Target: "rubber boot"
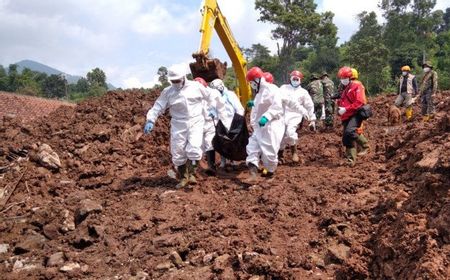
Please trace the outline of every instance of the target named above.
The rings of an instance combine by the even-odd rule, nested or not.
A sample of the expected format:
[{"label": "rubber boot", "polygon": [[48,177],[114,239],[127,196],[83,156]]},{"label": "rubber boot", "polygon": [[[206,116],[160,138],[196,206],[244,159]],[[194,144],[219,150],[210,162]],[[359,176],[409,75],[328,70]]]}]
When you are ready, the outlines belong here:
[{"label": "rubber boot", "polygon": [[248,164],[249,171],[249,175],[247,179],[245,181],[248,183],[253,183],[257,180],[257,176],[258,170],[257,166],[251,163]]},{"label": "rubber boot", "polygon": [[369,147],[370,149],[367,138],[362,134],[359,134],[357,139],[356,142],[360,150],[357,154],[359,156],[366,155],[369,151]]},{"label": "rubber boot", "polygon": [[293,162],[298,163],[299,161],[299,157],[297,152],[297,148],[296,145],[292,145],[294,146],[291,146],[292,160]]},{"label": "rubber boot", "polygon": [[350,167],[354,167],[356,163],[357,151],[354,145],[352,148],[347,148],[346,146],[346,153],[347,163]]},{"label": "rubber boot", "polygon": [[189,181],[189,176],[188,169],[186,164],[183,165],[179,166],[178,165],[177,169],[180,180],[180,181],[176,186],[177,189],[183,188],[188,185]]},{"label": "rubber boot", "polygon": [[411,107],[407,107],[405,111],[406,120],[409,121],[412,119],[413,112],[413,108]]},{"label": "rubber boot", "polygon": [[194,160],[190,161],[189,159],[188,161],[188,182],[191,184],[197,184],[196,175],[197,166],[197,162]]},{"label": "rubber boot", "polygon": [[284,150],[279,149],[281,150],[278,151],[278,160],[279,164],[283,164],[284,162]]},{"label": "rubber boot", "polygon": [[211,150],[206,152],[206,155],[208,167],[206,170],[206,174],[210,176],[212,176],[216,175],[215,155],[215,151],[213,150]]},{"label": "rubber boot", "polygon": [[264,168],[263,173],[262,171],[261,177],[269,178],[273,177],[274,173],[269,171],[267,170],[269,169]]}]

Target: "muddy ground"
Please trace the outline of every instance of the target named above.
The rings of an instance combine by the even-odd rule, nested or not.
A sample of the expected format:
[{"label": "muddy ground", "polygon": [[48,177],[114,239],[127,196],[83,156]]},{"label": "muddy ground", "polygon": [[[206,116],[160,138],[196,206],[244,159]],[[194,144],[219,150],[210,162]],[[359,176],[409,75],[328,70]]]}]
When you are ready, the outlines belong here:
[{"label": "muddy ground", "polygon": [[[302,127],[299,146],[302,164],[295,165],[289,162],[279,167],[275,177],[250,187],[241,183],[240,179],[247,171],[242,163],[235,172],[220,174],[218,178],[208,177],[201,172],[198,186],[191,191],[175,190],[175,181],[166,175],[171,167],[168,143],[169,118],[165,116],[159,119],[151,135],[141,135],[146,113],[159,93],[127,92],[110,92],[103,97],[85,102],[74,108],[60,108],[45,118],[29,122],[14,118],[0,119],[0,166],[5,166],[0,177],[0,187],[5,190],[16,189],[0,211],[0,274],[2,279],[343,279],[448,279],[450,272],[450,126],[448,113],[450,109],[450,92],[443,92],[437,101],[437,115],[428,123],[422,123],[416,106],[413,121],[394,126],[387,125],[386,118],[387,104],[393,103],[395,97],[387,95],[370,100],[376,113],[366,124],[365,129],[371,145],[371,153],[358,159],[356,168],[348,168],[342,159],[341,126],[337,120],[334,131],[314,133]],[[44,167],[38,159],[37,148],[43,143],[47,144],[59,155],[61,168]]]}]

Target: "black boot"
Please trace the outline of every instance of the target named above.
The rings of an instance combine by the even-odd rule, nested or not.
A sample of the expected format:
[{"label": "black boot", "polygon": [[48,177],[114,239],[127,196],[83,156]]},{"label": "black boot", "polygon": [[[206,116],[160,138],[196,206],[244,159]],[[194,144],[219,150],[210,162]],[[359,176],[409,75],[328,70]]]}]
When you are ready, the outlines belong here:
[{"label": "black boot", "polygon": [[215,155],[215,151],[213,150],[211,150],[206,152],[206,155],[208,167],[206,170],[206,174],[210,176],[212,176],[216,175]]},{"label": "black boot", "polygon": [[280,149],[278,152],[278,160],[279,164],[283,164],[284,162],[284,150]]}]

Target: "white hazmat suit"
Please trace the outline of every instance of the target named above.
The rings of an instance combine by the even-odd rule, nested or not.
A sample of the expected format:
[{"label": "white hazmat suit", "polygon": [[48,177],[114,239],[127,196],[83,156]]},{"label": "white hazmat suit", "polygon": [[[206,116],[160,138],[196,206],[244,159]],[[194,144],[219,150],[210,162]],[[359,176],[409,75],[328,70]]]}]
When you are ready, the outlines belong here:
[{"label": "white hazmat suit", "polygon": [[304,117],[311,121],[315,121],[316,117],[314,113],[314,104],[310,96],[307,91],[300,86],[296,87],[296,88],[289,84],[285,84],[280,87],[280,91],[283,107],[283,114],[284,118],[285,130],[283,138],[281,145],[281,149],[284,149],[287,145],[292,146],[297,144],[298,139],[297,128],[300,123]]},{"label": "white hazmat suit", "polygon": [[[284,128],[282,116],[282,102],[278,87],[265,81],[265,79],[261,78],[259,90],[254,99],[254,107],[252,108],[250,121],[253,131],[246,149],[248,155],[246,161],[247,165],[250,163],[258,167],[260,159],[260,157],[265,168],[270,172],[275,172],[278,162],[278,153],[283,135]],[[265,126],[260,127],[258,122],[264,115],[269,121]]]},{"label": "white hazmat suit", "polygon": [[147,113],[147,120],[155,123],[158,117],[168,108],[171,116],[170,141],[170,148],[173,164],[178,167],[185,164],[188,159],[198,161],[202,158],[202,144],[204,125],[205,119],[203,115],[203,109],[205,100],[208,104],[212,104],[214,98],[207,89],[197,82],[191,81],[185,79],[185,84],[181,89],[171,86],[164,89],[152,107]]}]

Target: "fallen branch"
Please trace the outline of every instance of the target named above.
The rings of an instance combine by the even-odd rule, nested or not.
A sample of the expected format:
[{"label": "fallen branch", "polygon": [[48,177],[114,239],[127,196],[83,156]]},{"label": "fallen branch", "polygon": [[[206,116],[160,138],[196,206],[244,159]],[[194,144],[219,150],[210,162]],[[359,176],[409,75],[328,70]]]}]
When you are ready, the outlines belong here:
[{"label": "fallen branch", "polygon": [[13,185],[12,190],[9,191],[8,188],[9,188],[8,185],[5,189],[6,197],[5,196],[4,201],[0,202],[0,210],[2,210],[5,206],[9,200],[11,196],[14,192],[26,172],[27,169],[25,169],[23,173],[20,176],[17,182]]}]

